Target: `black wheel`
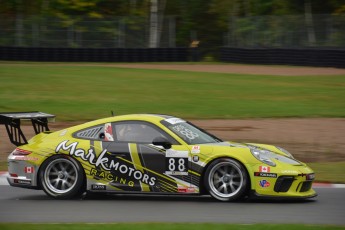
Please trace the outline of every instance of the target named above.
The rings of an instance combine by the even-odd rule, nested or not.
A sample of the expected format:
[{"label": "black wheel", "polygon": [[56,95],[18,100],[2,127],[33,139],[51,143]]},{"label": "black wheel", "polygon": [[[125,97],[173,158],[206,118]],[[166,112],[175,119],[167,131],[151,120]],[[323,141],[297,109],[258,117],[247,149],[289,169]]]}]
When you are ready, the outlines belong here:
[{"label": "black wheel", "polygon": [[205,173],[204,182],[206,188],[210,194],[215,198],[222,201],[233,201],[239,199],[243,196],[246,191],[247,186],[249,182],[246,170],[241,164],[234,160],[225,158],[221,158],[214,161],[209,165]]},{"label": "black wheel", "polygon": [[83,170],[78,162],[74,159],[70,157],[56,156],[50,158],[45,162],[43,164],[39,174],[40,178],[41,185],[46,194],[52,197],[59,199],[68,199],[76,197],[81,195],[84,191],[83,185],[84,181],[84,174]]}]

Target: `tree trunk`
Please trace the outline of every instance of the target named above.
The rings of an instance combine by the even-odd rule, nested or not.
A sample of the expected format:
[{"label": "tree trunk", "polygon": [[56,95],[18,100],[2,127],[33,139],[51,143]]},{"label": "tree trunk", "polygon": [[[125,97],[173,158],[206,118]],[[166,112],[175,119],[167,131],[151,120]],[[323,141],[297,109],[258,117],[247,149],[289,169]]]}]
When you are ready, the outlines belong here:
[{"label": "tree trunk", "polygon": [[316,42],[315,33],[313,23],[312,8],[311,4],[311,0],[306,0],[304,1],[305,13],[305,20],[307,29],[308,39],[309,46],[314,46]]}]

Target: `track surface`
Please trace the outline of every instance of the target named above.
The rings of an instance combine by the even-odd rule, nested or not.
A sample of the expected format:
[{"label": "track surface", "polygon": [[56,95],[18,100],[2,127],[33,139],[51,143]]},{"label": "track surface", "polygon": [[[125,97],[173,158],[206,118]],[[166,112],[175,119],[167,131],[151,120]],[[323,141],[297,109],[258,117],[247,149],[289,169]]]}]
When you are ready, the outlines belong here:
[{"label": "track surface", "polygon": [[247,201],[232,203],[224,203],[216,201],[209,197],[170,197],[165,196],[103,195],[85,197],[83,200],[53,200],[46,196],[43,191],[31,190],[11,187],[7,185],[0,185],[0,222],[47,222],[51,223],[64,222],[85,222],[89,223],[110,222],[202,222],[225,223],[240,223],[244,224],[259,223],[293,223],[345,225],[344,215],[345,211],[345,189],[339,188],[316,188],[319,197],[305,201]]}]

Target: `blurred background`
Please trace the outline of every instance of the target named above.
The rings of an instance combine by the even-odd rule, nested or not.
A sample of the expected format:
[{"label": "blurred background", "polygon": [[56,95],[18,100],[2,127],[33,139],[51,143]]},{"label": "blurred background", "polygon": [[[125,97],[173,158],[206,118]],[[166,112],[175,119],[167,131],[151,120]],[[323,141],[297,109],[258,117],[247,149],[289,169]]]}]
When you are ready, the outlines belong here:
[{"label": "blurred background", "polygon": [[[275,144],[290,150],[301,160],[308,162],[317,172],[318,181],[344,182],[345,156],[343,150],[345,146],[345,0],[135,0],[0,0],[0,112],[27,111],[35,110],[55,114],[60,122],[52,126],[54,131],[79,123],[110,115],[113,109],[116,114],[141,113],[164,113],[189,119],[226,140]],[[0,170],[7,170],[6,156],[14,149],[9,143],[4,127],[0,127]],[[164,62],[160,63],[134,65],[129,62]],[[334,68],[320,68],[290,67],[296,65]],[[237,63],[256,64],[252,65],[238,65]],[[113,62],[125,62],[124,66]]]},{"label": "blurred background", "polygon": [[[22,60],[26,59],[48,61],[147,61],[214,61],[218,60],[249,63],[262,62],[262,56],[268,57],[267,64],[293,64],[343,67],[344,63],[336,59],[344,58],[345,36],[345,0],[188,0],[95,0],[91,1],[81,0],[37,0],[33,1],[17,0],[0,0],[0,43],[2,60]],[[47,51],[54,52],[55,57],[28,57],[25,52],[29,47],[40,48],[61,48]],[[83,56],[93,54],[91,49],[105,49],[104,54],[92,59]],[[146,48],[155,48],[159,55],[167,57],[151,57],[156,54]],[[297,55],[304,55],[307,60],[295,61]],[[324,55],[333,61],[315,60]],[[65,52],[77,57],[68,59]],[[277,62],[277,57],[281,59],[289,59]],[[176,48],[197,48],[191,50]],[[15,47],[25,48],[12,50]],[[71,50],[62,48],[76,48]]]}]

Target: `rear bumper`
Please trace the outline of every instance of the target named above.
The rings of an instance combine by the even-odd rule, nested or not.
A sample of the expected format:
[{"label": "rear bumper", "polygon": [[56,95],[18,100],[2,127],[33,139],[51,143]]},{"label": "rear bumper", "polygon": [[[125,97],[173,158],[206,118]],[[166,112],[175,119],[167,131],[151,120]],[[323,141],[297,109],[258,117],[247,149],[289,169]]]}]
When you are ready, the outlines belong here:
[{"label": "rear bumper", "polygon": [[10,186],[17,187],[32,189],[39,189],[38,186],[32,185],[32,181],[33,180],[22,177],[13,177],[9,176],[8,175],[7,180]]},{"label": "rear bumper", "polygon": [[33,163],[33,162],[26,159],[27,157],[16,156],[10,155],[8,158],[8,171],[9,175],[7,176],[7,180],[10,185],[15,187],[30,188],[36,189],[38,187],[37,178],[38,166],[34,164]]}]

